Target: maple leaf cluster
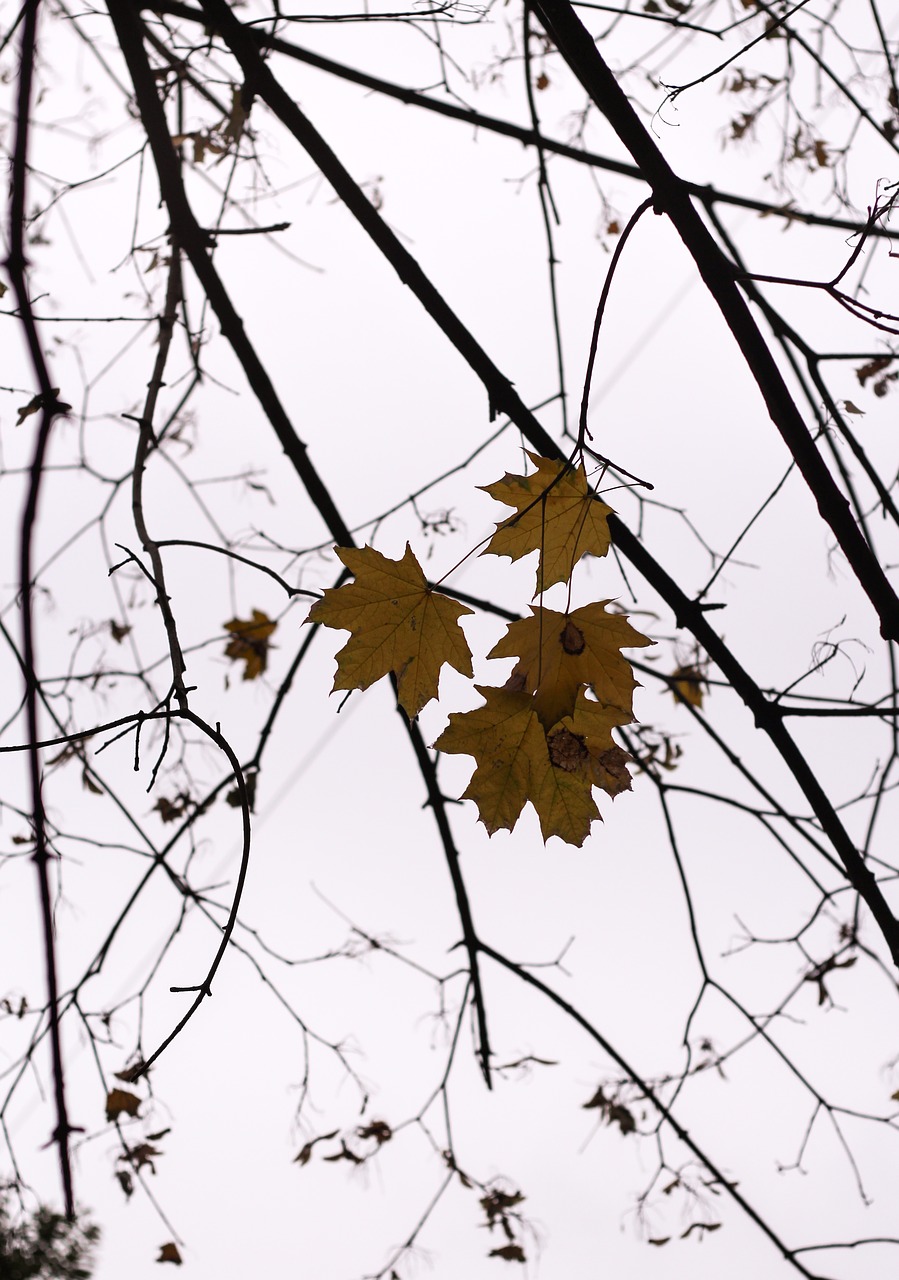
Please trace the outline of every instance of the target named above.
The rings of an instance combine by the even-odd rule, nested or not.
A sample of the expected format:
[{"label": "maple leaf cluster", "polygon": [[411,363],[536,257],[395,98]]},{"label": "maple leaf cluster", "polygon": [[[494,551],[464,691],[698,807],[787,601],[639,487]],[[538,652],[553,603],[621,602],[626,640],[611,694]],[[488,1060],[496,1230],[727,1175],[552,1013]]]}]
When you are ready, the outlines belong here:
[{"label": "maple leaf cluster", "polygon": [[[599,813],[592,793],[595,786],[613,797],[630,787],[627,753],[613,740],[612,729],[633,722],[632,700],[637,681],[621,649],[654,643],[634,629],[623,614],[608,611],[606,599],[564,613],[533,605],[530,617],[514,621],[487,657],[517,659],[511,676],[503,687],[476,686],[485,704],[469,712],[451,714],[448,727],[433,745],[442,752],[472,754],[477,765],[463,797],[474,800],[488,833],[513,828],[528,800],[537,811],[544,840],[553,834],[580,847]],[[308,621],[351,631],[351,638],[338,655],[334,690],[364,689],[386,674],[394,673],[399,704],[412,719],[437,694],[440,670],[445,662],[467,677],[473,676],[471,652],[457,619],[473,610],[432,589],[408,544],[403,559],[394,562],[373,549],[336,549],[340,560],[354,573],[354,582],[328,591],[311,609]],[[536,596],[558,582],[567,582],[583,555],[604,556],[609,548],[608,516],[612,511],[591,490],[583,466],[529,455],[537,470],[525,476],[509,474],[484,490],[514,511],[496,530],[482,554],[508,555],[512,560],[539,551]]]}]

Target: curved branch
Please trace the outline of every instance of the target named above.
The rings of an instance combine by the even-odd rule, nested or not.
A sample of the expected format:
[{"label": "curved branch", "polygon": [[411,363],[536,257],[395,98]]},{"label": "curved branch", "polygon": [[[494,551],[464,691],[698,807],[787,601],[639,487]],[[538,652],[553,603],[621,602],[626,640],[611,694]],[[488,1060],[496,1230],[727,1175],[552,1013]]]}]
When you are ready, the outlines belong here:
[{"label": "curved branch", "polygon": [[231,941],[248,870],[251,838],[250,806],[245,777],[238,758],[218,727],[214,728],[190,709],[181,709],[178,713],[180,718],[188,720],[203,732],[227,757],[236,784],[242,821],[242,844],[240,865],[227,919],[222,929],[222,938],[207,972],[201,983],[195,986],[169,988],[174,992],[197,992],[196,997],[188,1010],[152,1054],[148,1056],[135,1076],[145,1074],[166,1049],[177,1037],[205,999],[212,994],[211,984]]},{"label": "curved branch", "polygon": [[24,249],[24,230],[26,222],[26,187],[33,70],[37,52],[37,20],[41,0],[31,0],[25,5],[18,74],[15,141],[12,166],[9,211],[9,251],[6,266],[16,299],[31,359],[40,388],[41,416],[30,469],[26,503],[21,525],[19,562],[22,622],[22,665],[26,684],[25,707],[29,742],[28,755],[35,846],[33,860],[37,875],[41,914],[56,1118],[56,1126],[51,1139],[58,1152],[66,1217],[74,1221],[75,1209],[69,1143],[72,1128],[68,1116],[60,1032],[56,950],[45,814],[42,791],[42,774],[37,744],[39,738],[37,715],[38,686],[33,613],[33,541],[46,455],[54,418],[70,407],[60,403],[51,382],[35,323],[27,280],[27,262]]}]

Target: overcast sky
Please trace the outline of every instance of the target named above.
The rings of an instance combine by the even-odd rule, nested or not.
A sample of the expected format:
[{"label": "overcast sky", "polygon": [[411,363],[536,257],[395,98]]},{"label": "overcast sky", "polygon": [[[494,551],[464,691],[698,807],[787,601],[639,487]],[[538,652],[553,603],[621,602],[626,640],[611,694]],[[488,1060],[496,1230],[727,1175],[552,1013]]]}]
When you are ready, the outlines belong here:
[{"label": "overcast sky", "polygon": [[[115,1176],[122,1146],[103,1116],[105,1095],[138,1043],[149,1053],[169,1032],[190,999],[168,989],[200,982],[219,942],[216,925],[192,908],[167,947],[183,898],[157,873],[82,999],[96,1044],[72,1010],[64,1022],[78,1198],[104,1228],[96,1280],[155,1276],[159,1246],[175,1239],[196,1280],[245,1275],[349,1280],[378,1273],[426,1211],[445,1178],[446,1118],[439,1090],[465,990],[459,924],[434,820],[387,682],[341,703],[330,692],[341,634],[320,629],[298,674],[263,764],[242,920],[209,1000],[136,1091],[144,1101],[122,1132],[132,1146],[164,1130],[145,1183],[127,1203]],[[39,528],[39,656],[43,676],[107,674],[51,685],[56,713],[82,728],[149,707],[168,685],[164,633],[140,572],[108,567],[139,548],[124,478],[134,461],[134,423],[153,364],[168,226],[143,140],[108,72],[127,80],[105,16],[86,13],[75,28],[45,9],[30,205],[51,205],[30,245],[43,340],[70,417],[56,424]],[[303,441],[349,525],[393,558],[410,542],[432,578],[447,574],[506,514],[479,488],[524,467],[519,434],[489,419],[484,390],[264,106],[249,118],[258,165],[212,154],[186,168],[199,219],[212,225],[229,182],[228,227],[289,222],[286,232],[220,239],[214,259]],[[889,1127],[843,1115],[840,1135],[784,1058],[831,1104],[887,1116],[896,1081],[895,982],[870,956],[828,978],[826,1001],[803,975],[833,952],[853,904],[836,896],[798,947],[743,943],[793,934],[820,897],[811,879],[745,811],[686,791],[669,802],[703,951],[715,979],[756,1015],[772,1014],[795,987],[798,993],[770,1033],[683,1087],[679,1120],[790,1244],[892,1234],[896,1159]],[[663,1139],[669,1170],[638,1212],[660,1159],[653,1136],[626,1135],[583,1105],[619,1072],[606,1054],[546,1000],[483,959],[494,1064],[495,1089],[484,1089],[465,1013],[447,1095],[458,1167],[478,1182],[521,1193],[527,1276],[656,1280],[795,1275],[740,1211],[687,1167],[698,1201],[673,1182],[689,1157],[670,1132]],[[624,488],[603,494],[689,594],[695,592],[787,472],[790,458],[671,225],[648,214],[634,233],[615,279],[601,336],[589,421],[595,448],[655,486],[648,502]],[[489,840],[471,803],[448,806],[480,936],[570,1000],[643,1077],[664,1082],[684,1067],[683,1028],[702,986],[682,885],[655,787],[637,776],[632,794],[598,801],[603,817],[581,850],[542,840],[534,812]],[[363,91],[311,68],[272,64],[398,235],[529,405],[552,401],[558,386],[534,155],[515,142]],[[151,458],[144,486],[153,537],[240,542],[242,551],[310,591],[333,585],[339,571],[329,539],[208,313],[203,318],[205,383],[188,404],[181,439]],[[877,700],[891,688],[875,620],[796,475],[791,473],[713,587],[718,630],[764,689],[802,679],[831,640],[841,652],[799,687],[809,695]],[[56,917],[63,990],[81,975],[148,866],[145,834],[160,845],[172,834],[153,805],[187,788],[197,798],[221,776],[221,760],[191,733],[183,760],[146,792],[160,739],[146,732],[139,774],[130,735],[94,761],[108,795],[86,789],[77,760],[48,765],[47,804],[64,855]],[[307,605],[252,568],[183,546],[166,551],[166,571],[198,710],[247,758],[304,633]],[[726,138],[739,111],[714,79],[672,102],[637,68],[624,80],[678,173],[750,196],[836,214],[832,173],[793,163],[779,186],[770,121],[738,145]],[[569,413],[576,416],[593,315],[615,235],[647,192],[641,184],[557,159],[550,162]],[[0,995],[43,1002],[34,870],[14,840],[28,832],[21,760],[2,756],[4,873],[0,877]],[[515,7],[499,6],[481,26],[442,27],[453,89],[478,111],[528,124]],[[303,23],[287,37],[373,74],[428,90],[439,76],[432,27]],[[485,1229],[479,1193],[455,1179],[397,1273],[487,1279],[516,1264],[485,1256],[507,1240]],[[15,542],[35,419],[15,420],[36,389],[16,325],[7,324],[1,412],[4,624],[17,636]],[[795,732],[859,841],[872,817],[871,804],[853,804],[892,747],[887,730],[813,720]],[[846,236],[729,208],[721,216],[755,271],[831,278],[847,258]],[[661,683],[642,675],[634,711],[683,752],[669,781],[750,804],[758,798]],[[615,599],[658,647],[637,654],[666,674],[695,657],[669,610],[636,574],[609,557],[578,569],[571,600]],[[22,1175],[42,1198],[59,1200],[48,1053],[41,1046],[3,1114]],[[228,903],[240,854],[239,814],[219,801],[180,844],[172,863],[215,902]],[[603,41],[607,58],[683,83],[721,62],[723,43],[708,36],[659,47],[637,22]],[[717,731],[787,809],[808,809],[732,691],[714,682],[705,709]],[[799,290],[775,300],[820,350],[880,351],[885,344],[819,295]],[[855,360],[831,375],[832,394],[865,411],[852,419],[867,450],[892,480],[895,403],[859,386]],[[471,556],[449,579],[459,589],[524,613],[533,595],[534,562]],[[835,94],[823,93],[815,130],[853,144],[845,176],[862,211],[896,159],[846,126]],[[256,609],[279,621],[265,678],[247,683],[225,656],[225,622]],[[749,1026],[722,992],[707,990],[689,1030],[694,1053],[729,1050]],[[552,56],[536,99],[546,133],[567,141],[584,99]],[[504,623],[480,612],[464,621],[479,684],[502,684],[512,663],[486,660]],[[478,704],[470,682],[448,671],[419,724],[430,745],[453,713]],[[844,1280],[886,1272],[887,1248],[827,1256],[818,1270]],[[397,1131],[364,1165],[325,1158],[373,1120]],[[4,741],[22,741],[18,666],[5,648]],[[6,1018],[0,1048],[7,1089],[32,1023]],[[162,408],[173,409],[191,373],[180,332]],[[864,295],[889,304],[894,263],[878,250]],[[457,755],[440,762],[446,796],[464,791],[472,761]],[[183,135],[219,122],[214,108],[187,93]],[[584,145],[627,159],[593,111]],[[805,865],[829,888],[840,879],[795,835]],[[216,96],[229,103],[234,67],[218,55]],[[895,533],[875,522],[882,560],[899,563]],[[655,1116],[633,1093],[623,1095],[645,1135]],[[885,796],[878,854],[890,856],[891,800]],[[407,497],[478,452],[471,462],[408,505]],[[304,1166],[292,1162],[305,1143],[331,1131]],[[540,419],[560,439],[560,407],[551,402]],[[187,306],[196,327],[202,304],[191,278]],[[724,8],[704,5],[702,22],[721,25]],[[109,171],[55,203],[51,193]],[[61,318],[132,316],[109,326]],[[117,645],[110,618],[134,629]],[[867,921],[860,937],[881,955]]]}]

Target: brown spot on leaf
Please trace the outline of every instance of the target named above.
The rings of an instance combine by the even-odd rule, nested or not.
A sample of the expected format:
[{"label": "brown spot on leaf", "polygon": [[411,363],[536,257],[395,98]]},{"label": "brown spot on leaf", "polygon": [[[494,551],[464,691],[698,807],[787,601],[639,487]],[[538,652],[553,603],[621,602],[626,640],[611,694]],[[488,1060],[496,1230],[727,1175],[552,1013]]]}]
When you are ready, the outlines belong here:
[{"label": "brown spot on leaf", "polygon": [[583,631],[569,618],[560,635],[560,641],[565,652],[571,655],[579,655],[584,651],[586,643]]},{"label": "brown spot on leaf", "polygon": [[583,738],[565,728],[561,728],[548,735],[547,742],[551,762],[556,767],[568,772],[575,772],[579,771],[589,754]]}]

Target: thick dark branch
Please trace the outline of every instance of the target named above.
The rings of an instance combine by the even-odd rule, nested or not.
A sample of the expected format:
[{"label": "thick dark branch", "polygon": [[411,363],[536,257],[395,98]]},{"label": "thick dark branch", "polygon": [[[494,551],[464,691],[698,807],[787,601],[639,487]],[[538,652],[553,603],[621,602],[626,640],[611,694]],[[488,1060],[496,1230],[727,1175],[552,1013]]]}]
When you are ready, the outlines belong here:
[{"label": "thick dark branch", "polygon": [[899,642],[899,601],[878,560],[852,516],[850,506],[821,457],[779,369],[735,281],[733,268],[697,212],[684,183],[676,176],[615,79],[568,0],[535,0],[533,8],[579,82],[597,105],[641,169],[654,194],[656,211],[669,216],[720,310],[756,382],[773,421],[814,496],[820,514],[827,523],[879,617],[883,637]]},{"label": "thick dark branch", "polygon": [[[479,129],[517,140],[527,147],[535,147],[588,166],[641,181],[646,177],[639,167],[549,137],[530,128],[445,101],[344,65],[262,31],[251,30],[247,33],[261,49],[269,50],[321,70],[376,93]],[[789,202],[781,205],[719,190],[708,184],[684,182],[685,190],[706,205],[724,204],[803,224],[853,232],[862,231],[864,221],[831,217],[794,208]],[[210,19],[199,10],[178,0],[166,0],[162,3],[146,4],[142,7],[205,25]],[[870,234],[888,239],[899,239],[899,231],[880,224]]]}]

